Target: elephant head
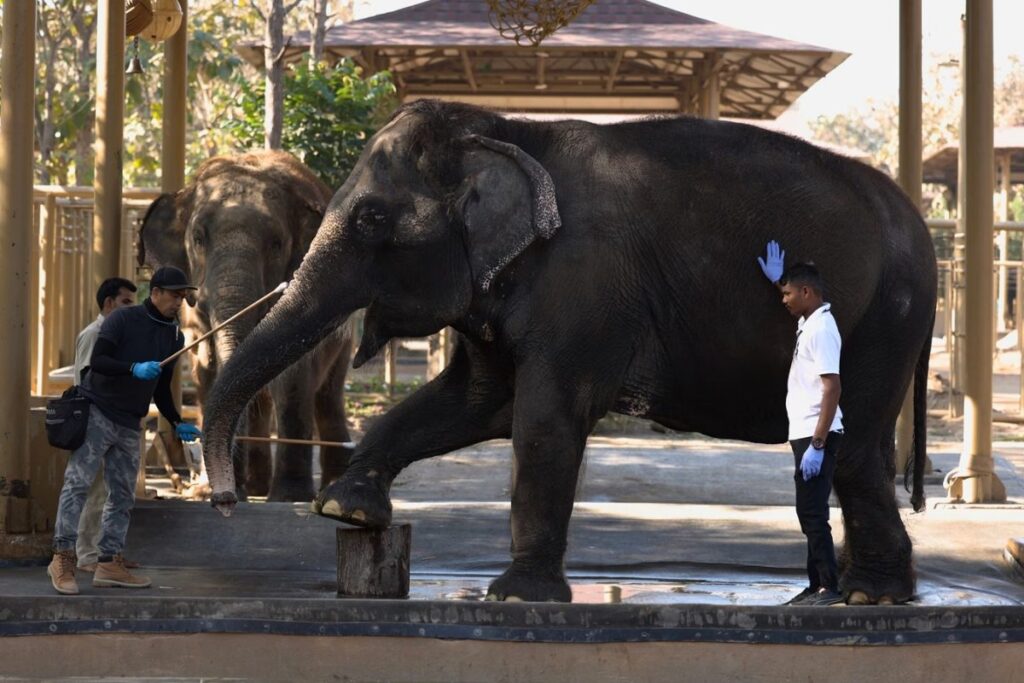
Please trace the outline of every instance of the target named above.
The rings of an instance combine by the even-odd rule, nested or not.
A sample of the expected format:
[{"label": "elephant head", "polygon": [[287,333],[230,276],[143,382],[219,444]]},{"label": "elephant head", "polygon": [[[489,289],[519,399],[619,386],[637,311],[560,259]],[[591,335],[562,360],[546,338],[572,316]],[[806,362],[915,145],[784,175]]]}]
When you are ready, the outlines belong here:
[{"label": "elephant head", "polygon": [[[150,207],[141,226],[138,247],[138,263],[154,266],[173,265],[185,271],[199,288],[192,300],[191,322],[202,331],[218,324],[289,278],[298,267],[317,230],[330,197],[330,189],[292,155],[276,151],[263,151],[231,157],[215,157],[202,164],[191,184],[177,193],[161,195]],[[239,319],[216,334],[213,355],[200,354],[200,362],[224,366],[240,340],[252,330],[259,318],[259,311]]]},{"label": "elephant head", "polygon": [[429,335],[462,318],[477,298],[496,295],[491,289],[503,270],[537,238],[550,238],[560,226],[554,185],[546,169],[526,151],[503,138],[503,119],[473,107],[423,100],[402,107],[368,143],[352,173],[331,200],[318,233],[286,293],[240,346],[213,388],[205,409],[205,453],[214,491],[213,504],[227,515],[235,502],[229,443],[242,410],[255,391],[298,359],[358,308],[366,308],[364,334],[353,365],[357,367],[369,359],[392,337]]}]

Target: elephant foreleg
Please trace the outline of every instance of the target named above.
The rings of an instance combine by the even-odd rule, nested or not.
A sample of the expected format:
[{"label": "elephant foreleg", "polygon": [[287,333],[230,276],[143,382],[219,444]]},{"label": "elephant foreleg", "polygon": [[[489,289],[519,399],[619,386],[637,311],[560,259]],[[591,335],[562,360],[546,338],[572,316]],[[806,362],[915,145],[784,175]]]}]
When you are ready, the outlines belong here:
[{"label": "elephant foreleg", "polygon": [[[347,344],[345,351],[330,369],[324,382],[317,390],[315,398],[315,416],[319,438],[324,441],[346,442],[351,441],[346,421],[344,387],[349,355]],[[347,468],[351,452],[349,448],[320,446],[321,479],[320,488],[322,489],[342,475]]]},{"label": "elephant foreleg", "polygon": [[357,447],[344,475],[321,491],[314,508],[323,515],[361,526],[385,529],[391,522],[390,484],[401,470],[415,461],[442,454],[489,439],[510,436],[513,395],[508,375],[477,347],[460,341],[456,346],[452,360],[444,372],[387,413],[370,429]]},{"label": "elephant foreleg", "polygon": [[514,454],[511,509],[512,565],[490,585],[487,596],[488,600],[571,601],[571,590],[565,576],[564,563],[568,530],[585,442],[593,422],[572,408],[574,401],[548,381],[532,382],[520,375],[517,379],[513,440]]}]

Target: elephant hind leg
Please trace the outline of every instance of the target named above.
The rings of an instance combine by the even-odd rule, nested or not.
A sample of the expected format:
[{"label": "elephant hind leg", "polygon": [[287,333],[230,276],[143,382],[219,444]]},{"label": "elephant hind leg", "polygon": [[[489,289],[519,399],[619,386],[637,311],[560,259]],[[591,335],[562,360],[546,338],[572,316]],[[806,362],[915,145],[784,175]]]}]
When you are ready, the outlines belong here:
[{"label": "elephant hind leg", "polygon": [[[320,440],[326,441],[349,442],[350,438],[346,419],[344,388],[347,371],[348,354],[347,353],[331,367],[327,376],[318,389],[314,398],[316,424]],[[321,477],[320,490],[341,476],[347,468],[353,449],[348,447],[328,447],[320,446]]]}]

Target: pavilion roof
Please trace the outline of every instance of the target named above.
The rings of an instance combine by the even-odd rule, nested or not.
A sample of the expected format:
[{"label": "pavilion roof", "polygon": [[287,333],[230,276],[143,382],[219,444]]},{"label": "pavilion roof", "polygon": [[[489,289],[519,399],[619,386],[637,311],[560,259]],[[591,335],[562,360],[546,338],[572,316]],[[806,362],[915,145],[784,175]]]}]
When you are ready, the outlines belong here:
[{"label": "pavilion roof", "polygon": [[[352,57],[370,73],[387,68],[393,75],[403,100],[430,97],[459,100],[511,111],[567,111],[621,113],[692,111],[704,83],[715,73],[721,81],[720,115],[744,118],[775,118],[812,85],[848,57],[847,53],[729,27],[642,0],[597,0],[568,25],[546,38],[540,46],[520,46],[500,36],[490,23],[487,4],[481,0],[430,0],[399,10],[332,27],[325,36],[325,52],[330,58]],[[284,58],[297,61],[309,50],[309,32],[291,35]],[[262,43],[249,41],[237,49],[248,60],[258,65],[263,61]]]},{"label": "pavilion roof", "polygon": [[[1009,155],[1011,172],[1010,179],[1012,183],[1024,183],[1024,125],[1016,127],[1002,127],[994,129],[994,149],[997,162],[1000,156]],[[923,161],[923,182],[956,186],[958,182],[958,166],[959,142],[953,142]]]}]

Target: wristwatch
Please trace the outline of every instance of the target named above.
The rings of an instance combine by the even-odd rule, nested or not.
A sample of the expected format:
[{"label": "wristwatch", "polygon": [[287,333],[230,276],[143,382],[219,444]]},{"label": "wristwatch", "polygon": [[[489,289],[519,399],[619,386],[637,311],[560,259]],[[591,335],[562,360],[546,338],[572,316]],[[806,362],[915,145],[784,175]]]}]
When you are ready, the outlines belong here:
[{"label": "wristwatch", "polygon": [[825,440],[817,437],[813,437],[811,441],[811,446],[816,449],[820,450],[824,449],[825,445]]}]

